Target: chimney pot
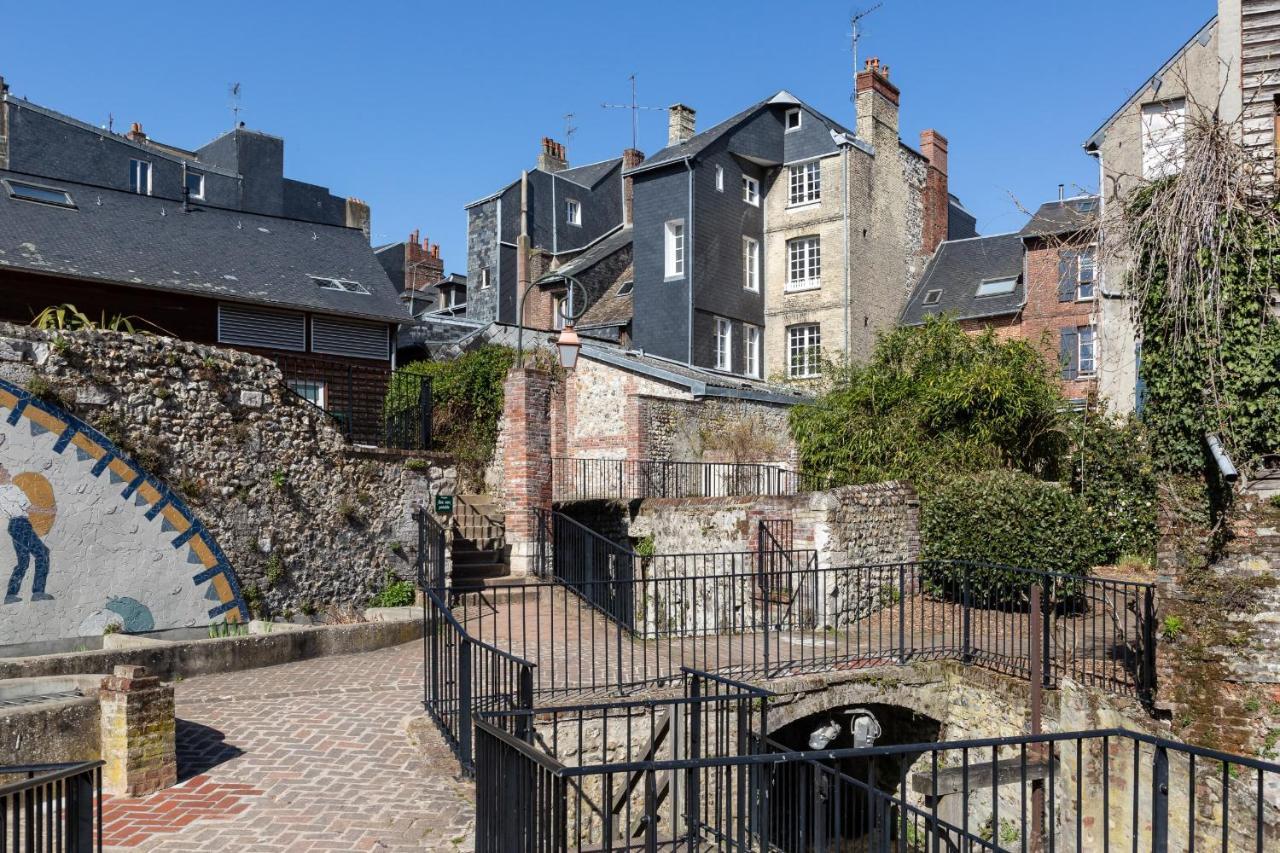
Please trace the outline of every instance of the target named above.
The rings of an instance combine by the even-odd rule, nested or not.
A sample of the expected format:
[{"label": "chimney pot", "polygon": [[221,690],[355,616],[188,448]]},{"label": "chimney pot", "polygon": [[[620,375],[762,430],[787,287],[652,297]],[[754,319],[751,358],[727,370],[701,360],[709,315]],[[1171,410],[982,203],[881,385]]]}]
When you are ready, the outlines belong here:
[{"label": "chimney pot", "polygon": [[1061,183],[1058,186],[1058,197],[1059,201],[1064,200],[1065,196],[1065,185]]},{"label": "chimney pot", "polygon": [[557,172],[568,168],[564,146],[549,137],[543,137],[542,144],[542,150],[537,161],[537,169],[548,172]]}]

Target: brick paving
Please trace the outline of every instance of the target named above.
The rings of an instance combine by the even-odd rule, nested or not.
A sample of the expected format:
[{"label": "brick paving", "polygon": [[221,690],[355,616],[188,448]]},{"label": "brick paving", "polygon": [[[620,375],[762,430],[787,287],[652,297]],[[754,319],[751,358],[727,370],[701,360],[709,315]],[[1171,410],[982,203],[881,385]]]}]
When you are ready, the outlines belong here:
[{"label": "brick paving", "polygon": [[137,801],[108,800],[103,813],[110,834],[107,850],[149,851],[263,851],[406,851],[470,849],[474,794],[470,785],[457,779],[458,764],[430,725],[421,747],[412,744],[405,730],[406,719],[421,715],[421,644],[415,643],[368,653],[322,658],[269,668],[197,678],[176,684],[180,786]]}]

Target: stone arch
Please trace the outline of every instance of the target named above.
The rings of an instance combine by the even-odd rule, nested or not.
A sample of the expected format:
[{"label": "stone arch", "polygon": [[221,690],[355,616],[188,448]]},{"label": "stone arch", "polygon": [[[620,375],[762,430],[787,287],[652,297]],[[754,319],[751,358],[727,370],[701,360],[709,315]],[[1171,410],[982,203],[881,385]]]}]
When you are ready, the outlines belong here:
[{"label": "stone arch", "polygon": [[0,572],[0,645],[100,634],[111,621],[130,631],[200,626],[219,619],[246,621],[250,616],[236,574],[212,533],[165,482],[144,470],[119,447],[81,419],[0,378]]}]

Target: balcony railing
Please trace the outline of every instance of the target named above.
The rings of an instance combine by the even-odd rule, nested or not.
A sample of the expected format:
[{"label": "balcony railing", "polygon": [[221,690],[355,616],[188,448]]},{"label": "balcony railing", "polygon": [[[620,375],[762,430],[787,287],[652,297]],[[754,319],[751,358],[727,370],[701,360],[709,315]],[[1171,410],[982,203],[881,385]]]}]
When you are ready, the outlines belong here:
[{"label": "balcony railing", "polygon": [[717,462],[679,462],[656,460],[623,460],[556,457],[553,461],[553,500],[560,502],[595,500],[630,500],[644,498],[675,498],[791,495],[800,490],[801,478],[797,473],[772,464]]}]

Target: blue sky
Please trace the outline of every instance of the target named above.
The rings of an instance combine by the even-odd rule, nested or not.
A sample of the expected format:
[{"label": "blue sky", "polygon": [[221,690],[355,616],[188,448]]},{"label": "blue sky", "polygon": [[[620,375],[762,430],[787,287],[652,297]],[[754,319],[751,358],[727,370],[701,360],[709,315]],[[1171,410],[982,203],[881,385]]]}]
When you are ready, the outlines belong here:
[{"label": "blue sky", "polygon": [[[875,0],[846,4],[805,1],[666,4],[559,2],[554,3],[224,2],[195,13],[171,4],[131,4],[127,15],[111,3],[6,0],[0,7],[7,31],[50,36],[3,39],[0,69],[16,94],[99,125],[113,115],[117,131],[139,120],[151,137],[195,148],[232,126],[228,86],[239,80],[246,124],[286,138],[286,174],[371,203],[375,243],[401,239],[416,227],[440,244],[449,271],[465,271],[465,204],[498,188],[532,165],[543,135],[564,139],[565,113],[575,114],[569,157],[575,165],[616,156],[630,144],[630,112],[600,107],[629,100],[628,74],[637,72],[641,104],[689,103],[702,129],[783,88],[841,122],[852,122],[848,16]],[[933,126],[950,139],[951,188],[977,216],[983,234],[1015,230],[1024,220],[1013,199],[1029,208],[1056,195],[1057,184],[1096,189],[1096,166],[1081,150],[1082,141],[1215,11],[1213,0],[967,0],[887,0],[866,19],[860,55],[881,57],[902,92],[902,139],[915,146],[920,130]],[[640,114],[640,149],[653,154],[666,143],[666,113],[649,110]]]}]

